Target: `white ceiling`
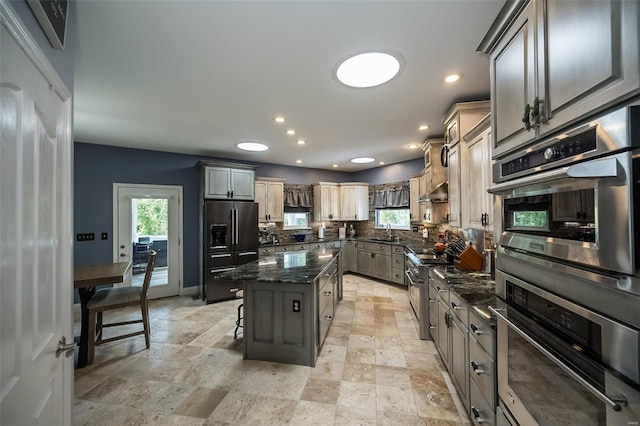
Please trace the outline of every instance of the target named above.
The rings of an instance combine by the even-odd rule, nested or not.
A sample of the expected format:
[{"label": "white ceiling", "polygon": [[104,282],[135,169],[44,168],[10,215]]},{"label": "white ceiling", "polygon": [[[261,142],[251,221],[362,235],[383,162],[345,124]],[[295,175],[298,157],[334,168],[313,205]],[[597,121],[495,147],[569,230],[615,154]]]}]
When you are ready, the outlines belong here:
[{"label": "white ceiling", "polygon": [[[77,1],[78,25],[75,77],[74,125],[76,141],[324,169],[355,171],[420,157],[422,153],[404,149],[404,145],[443,134],[442,117],[455,101],[488,99],[489,87],[489,58],[474,51],[504,4],[504,0],[394,1],[390,2],[370,1],[135,1]],[[331,73],[340,60],[355,52],[382,49],[399,53],[406,63],[400,74],[391,82],[369,89],[351,89],[337,82]],[[267,152],[247,153],[234,147],[240,141],[257,141],[271,146]],[[462,72],[463,78],[455,85],[446,85],[441,78],[452,72]],[[377,162],[363,165],[348,162],[356,156],[373,156]],[[288,120],[283,124],[275,124],[273,117],[280,114]],[[304,147],[294,144],[298,136],[309,141]],[[424,133],[416,128],[424,122],[431,127]],[[299,133],[292,137],[284,133],[290,127]]]}]

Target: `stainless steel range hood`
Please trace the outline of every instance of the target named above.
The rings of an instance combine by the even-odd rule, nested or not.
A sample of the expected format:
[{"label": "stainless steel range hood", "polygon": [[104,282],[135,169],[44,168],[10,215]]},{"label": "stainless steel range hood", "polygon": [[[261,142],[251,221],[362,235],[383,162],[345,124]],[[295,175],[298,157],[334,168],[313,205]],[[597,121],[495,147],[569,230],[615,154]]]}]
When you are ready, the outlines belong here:
[{"label": "stainless steel range hood", "polygon": [[443,202],[448,202],[448,182],[446,181],[439,185],[432,191],[430,193],[421,195],[417,200],[418,203],[425,203],[432,202],[430,203]]}]

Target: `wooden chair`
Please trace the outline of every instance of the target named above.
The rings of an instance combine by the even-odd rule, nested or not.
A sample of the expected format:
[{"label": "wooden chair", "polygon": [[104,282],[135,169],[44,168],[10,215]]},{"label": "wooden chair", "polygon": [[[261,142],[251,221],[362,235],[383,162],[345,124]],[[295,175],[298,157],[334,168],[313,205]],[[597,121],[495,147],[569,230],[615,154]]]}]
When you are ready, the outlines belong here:
[{"label": "wooden chair", "polygon": [[[115,287],[102,289],[97,291],[87,304],[89,312],[89,325],[88,364],[91,364],[93,360],[95,347],[105,343],[144,334],[147,349],[150,347],[150,338],[149,317],[147,295],[156,258],[158,252],[152,251],[149,257],[142,287]],[[136,320],[103,324],[103,312],[133,305],[140,305],[142,319]],[[126,334],[103,339],[102,332],[104,327],[112,327],[133,324],[143,323],[143,330]]]}]

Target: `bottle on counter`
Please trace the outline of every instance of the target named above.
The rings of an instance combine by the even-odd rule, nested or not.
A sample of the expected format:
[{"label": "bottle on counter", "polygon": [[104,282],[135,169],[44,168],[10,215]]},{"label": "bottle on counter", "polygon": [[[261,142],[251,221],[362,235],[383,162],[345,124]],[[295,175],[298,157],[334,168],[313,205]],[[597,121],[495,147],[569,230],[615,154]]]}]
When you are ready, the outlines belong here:
[{"label": "bottle on counter", "polygon": [[319,227],[318,230],[318,239],[322,240],[323,238],[324,240],[324,236],[325,226],[323,222]]}]

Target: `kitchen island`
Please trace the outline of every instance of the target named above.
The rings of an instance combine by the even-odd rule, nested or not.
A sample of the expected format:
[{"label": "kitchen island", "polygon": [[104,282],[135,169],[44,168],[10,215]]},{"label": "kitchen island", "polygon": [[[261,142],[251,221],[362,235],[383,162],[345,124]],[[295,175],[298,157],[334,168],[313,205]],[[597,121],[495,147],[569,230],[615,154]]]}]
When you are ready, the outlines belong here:
[{"label": "kitchen island", "polygon": [[342,253],[340,249],[320,249],[314,250],[276,253],[215,276],[215,280],[224,280],[233,281],[243,288],[243,324],[244,358],[249,359],[314,366],[333,318],[336,305],[342,298]]}]

